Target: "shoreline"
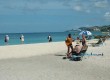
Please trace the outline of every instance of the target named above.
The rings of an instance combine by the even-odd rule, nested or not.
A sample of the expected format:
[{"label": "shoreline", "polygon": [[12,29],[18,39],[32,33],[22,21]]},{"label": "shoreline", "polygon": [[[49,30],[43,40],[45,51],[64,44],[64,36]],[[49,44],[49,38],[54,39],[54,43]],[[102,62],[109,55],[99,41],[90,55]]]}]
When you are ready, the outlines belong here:
[{"label": "shoreline", "polygon": [[[35,44],[48,43],[50,42],[46,41],[44,42],[39,42],[29,43],[25,43],[21,44],[23,43],[12,44],[8,43],[10,44],[6,44],[4,41],[4,44],[0,45],[1,46],[11,46],[22,45]],[[64,40],[60,41],[52,41],[55,42],[64,42]]]},{"label": "shoreline", "polygon": [[30,45],[39,44],[52,43],[63,42],[65,41],[57,41],[53,42],[47,42],[35,43],[29,43],[17,44],[12,44],[0,45],[0,47],[7,46],[15,46],[26,45]]}]

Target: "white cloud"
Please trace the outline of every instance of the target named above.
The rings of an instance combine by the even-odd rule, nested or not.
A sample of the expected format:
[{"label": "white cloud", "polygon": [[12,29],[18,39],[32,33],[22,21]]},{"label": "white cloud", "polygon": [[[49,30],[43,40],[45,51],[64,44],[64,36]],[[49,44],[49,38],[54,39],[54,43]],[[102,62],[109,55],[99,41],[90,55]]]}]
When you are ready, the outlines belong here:
[{"label": "white cloud", "polygon": [[73,10],[80,11],[84,12],[89,13],[91,12],[91,8],[90,4],[87,3],[89,2],[77,2],[75,3],[71,3],[71,6]]},{"label": "white cloud", "polygon": [[1,12],[0,14],[4,12],[5,15],[6,11],[12,11],[13,14],[14,11],[18,11],[18,13],[21,12],[29,12],[33,13],[32,12],[34,13],[41,9],[73,9],[75,11],[80,11],[89,13],[98,11],[101,12],[103,10],[107,10],[105,11],[109,10],[110,12],[109,8],[110,6],[108,0],[86,0],[88,1],[84,0],[0,0],[0,12]]},{"label": "white cloud", "polygon": [[[2,5],[3,7],[8,6],[6,7],[13,8],[11,7],[15,8],[22,7],[24,8],[24,5],[26,8],[28,4],[29,7],[34,7],[32,8],[36,7],[34,8],[39,7],[42,9],[42,8],[51,9],[49,8],[53,9],[52,8],[54,9],[59,7],[59,9],[64,7],[64,8],[66,7],[62,4],[65,2],[69,2],[64,0],[58,0],[60,1],[56,0],[51,0],[53,1],[49,0],[23,0],[25,1],[21,0],[17,1],[19,0],[10,0],[12,1],[7,0],[6,1],[2,1],[2,3],[0,0],[1,5],[0,4],[0,8]],[[63,1],[64,1],[64,2],[63,3]]]},{"label": "white cloud", "polygon": [[1,13],[0,14],[11,14],[16,12],[18,14],[25,14],[23,13],[27,14],[25,13],[29,14],[27,13],[31,14],[29,13],[34,14],[36,14],[39,10],[44,9],[67,9],[68,7],[63,5],[63,2],[62,1],[58,2],[59,1],[53,1],[55,0],[51,1],[47,0],[48,1],[42,0],[23,0],[25,1],[21,0],[17,1],[18,0],[9,0],[11,1],[7,0],[5,1],[0,1],[0,11]]},{"label": "white cloud", "polygon": [[94,3],[95,7],[104,8],[106,8],[110,5],[107,3],[110,3],[106,0],[102,0],[104,1],[98,1]]},{"label": "white cloud", "polygon": [[92,11],[90,10],[86,10],[87,13],[90,13]]},{"label": "white cloud", "polygon": [[78,1],[77,0],[75,1],[70,3],[70,4],[73,8],[73,9],[77,11],[81,11],[89,13],[93,12],[97,13],[101,13],[103,11],[110,11],[109,6],[110,8],[110,4],[109,0],[95,0],[81,1],[82,0]]},{"label": "white cloud", "polygon": [[78,6],[74,6],[73,9],[77,11],[82,11],[82,7],[77,5]]},{"label": "white cloud", "polygon": [[104,15],[104,18],[108,21],[110,21],[110,12],[106,12]]}]

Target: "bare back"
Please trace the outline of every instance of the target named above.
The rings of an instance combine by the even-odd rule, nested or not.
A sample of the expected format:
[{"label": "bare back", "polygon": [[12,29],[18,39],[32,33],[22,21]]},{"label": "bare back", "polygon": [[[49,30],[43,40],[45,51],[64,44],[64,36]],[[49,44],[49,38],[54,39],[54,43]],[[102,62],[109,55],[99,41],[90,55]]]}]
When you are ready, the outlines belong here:
[{"label": "bare back", "polygon": [[76,53],[80,53],[80,52],[82,48],[82,46],[78,45],[76,45],[75,48]]}]

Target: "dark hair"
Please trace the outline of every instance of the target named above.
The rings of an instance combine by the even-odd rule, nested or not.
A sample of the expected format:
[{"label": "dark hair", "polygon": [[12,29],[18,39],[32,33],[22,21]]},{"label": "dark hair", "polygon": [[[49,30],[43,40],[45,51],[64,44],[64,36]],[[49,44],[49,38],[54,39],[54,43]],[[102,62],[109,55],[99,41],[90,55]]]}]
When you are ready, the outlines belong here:
[{"label": "dark hair", "polygon": [[76,38],[79,39],[79,37]]},{"label": "dark hair", "polygon": [[71,38],[71,34],[68,34],[68,37]]}]

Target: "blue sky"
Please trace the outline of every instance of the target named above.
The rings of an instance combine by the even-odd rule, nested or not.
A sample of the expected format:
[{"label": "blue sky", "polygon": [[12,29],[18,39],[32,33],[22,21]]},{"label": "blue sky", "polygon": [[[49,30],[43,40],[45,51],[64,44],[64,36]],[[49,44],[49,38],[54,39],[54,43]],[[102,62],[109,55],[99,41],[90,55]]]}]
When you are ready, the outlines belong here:
[{"label": "blue sky", "polygon": [[71,29],[76,29],[80,27],[86,27],[98,25],[110,25],[110,0],[0,0],[0,33],[15,32],[54,32],[52,31],[57,32],[68,30]]}]

